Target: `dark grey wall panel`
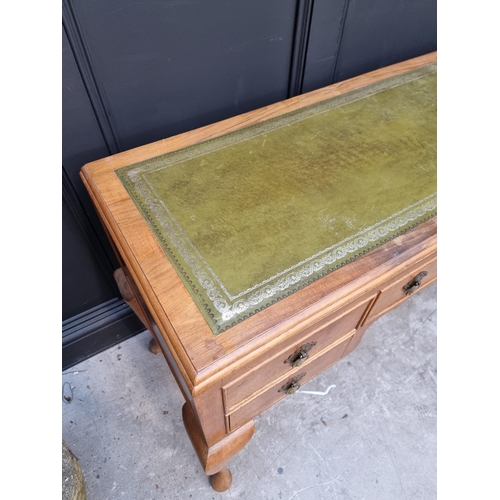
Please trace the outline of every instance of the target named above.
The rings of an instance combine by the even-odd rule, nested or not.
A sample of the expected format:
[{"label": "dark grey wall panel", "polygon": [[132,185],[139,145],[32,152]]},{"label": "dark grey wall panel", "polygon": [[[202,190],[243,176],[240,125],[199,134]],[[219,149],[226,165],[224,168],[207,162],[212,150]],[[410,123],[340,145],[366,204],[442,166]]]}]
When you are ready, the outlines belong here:
[{"label": "dark grey wall panel", "polygon": [[105,236],[78,174],[84,163],[109,155],[99,128],[64,29],[62,36],[62,104],[63,108],[62,119],[63,198],[63,320],[68,318],[98,304],[117,296],[117,290],[110,278],[115,263],[111,261],[112,250],[104,248]]},{"label": "dark grey wall panel", "polygon": [[314,4],[308,45],[306,65],[302,91],[307,92],[329,85],[333,82],[333,77],[335,66],[337,59],[345,13],[347,9],[348,0],[314,0]]},{"label": "dark grey wall panel", "polygon": [[104,2],[71,0],[72,12],[88,53],[98,87],[104,101],[120,149],[124,150],[166,137],[287,98],[297,2],[289,0],[146,0],[139,2],[128,0],[111,0]]},{"label": "dark grey wall panel", "polygon": [[[118,265],[78,174],[84,163],[109,155],[106,145],[86,88],[65,31],[62,31],[62,145],[63,173],[62,192],[63,196],[62,213],[62,291],[63,346],[62,355],[64,369],[116,343],[144,330],[143,325],[121,298],[113,279],[112,272]],[[103,306],[112,303],[113,307]],[[96,316],[96,309],[101,313]]]},{"label": "dark grey wall panel", "polygon": [[[105,142],[84,84],[65,30],[63,28],[62,39],[62,162],[64,166],[64,173],[72,186],[78,205],[74,210],[84,209],[89,225],[91,225],[103,252],[102,259],[107,260],[109,264],[108,275],[116,267],[117,263],[112,250],[108,243],[93,206],[79,177],[79,171],[84,164],[104,157],[110,154]],[[68,198],[66,203],[73,203]]]},{"label": "dark grey wall panel", "polygon": [[343,31],[339,56],[334,78],[335,82],[344,80],[354,76],[436,50],[437,38],[437,9],[436,0],[349,0],[345,24]]},{"label": "dark grey wall panel", "polygon": [[110,284],[103,272],[99,257],[93,250],[86,235],[74,214],[72,208],[63,198],[62,223],[62,254],[63,258],[62,267],[63,284],[62,291],[62,303],[63,321],[90,308],[98,305],[117,296],[116,292]]},{"label": "dark grey wall panel", "polygon": [[65,169],[75,189],[82,200],[89,199],[78,176],[80,168],[86,163],[109,155],[109,151],[103,138],[71,48],[66,33],[63,28],[62,40],[62,158]]}]

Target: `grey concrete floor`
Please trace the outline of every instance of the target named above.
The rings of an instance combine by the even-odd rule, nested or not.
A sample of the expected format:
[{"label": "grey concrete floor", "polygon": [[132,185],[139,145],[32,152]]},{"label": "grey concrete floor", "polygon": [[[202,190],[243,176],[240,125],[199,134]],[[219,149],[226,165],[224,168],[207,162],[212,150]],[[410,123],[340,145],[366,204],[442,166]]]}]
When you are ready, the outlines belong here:
[{"label": "grey concrete floor", "polygon": [[228,492],[218,493],[211,489],[183,427],[181,412],[183,398],[162,356],[154,356],[147,349],[149,334],[143,333],[64,372],[62,378],[64,393],[72,392],[72,402],[62,404],[62,437],[80,462],[86,482],[88,500],[130,499],[135,500],[155,499],[338,500],[431,500],[436,496],[436,285],[431,285],[372,325],[355,351],[306,385],[294,395],[284,399],[255,419],[256,429],[254,437],[230,463],[234,482]]}]

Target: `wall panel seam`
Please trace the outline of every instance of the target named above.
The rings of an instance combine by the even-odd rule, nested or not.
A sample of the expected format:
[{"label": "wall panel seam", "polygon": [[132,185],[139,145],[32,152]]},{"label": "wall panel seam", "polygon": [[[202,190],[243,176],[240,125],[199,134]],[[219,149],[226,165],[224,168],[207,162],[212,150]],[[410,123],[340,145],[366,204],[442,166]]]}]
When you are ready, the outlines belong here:
[{"label": "wall panel seam", "polygon": [[294,30],[292,56],[289,82],[288,97],[292,97],[302,93],[303,83],[305,73],[307,52],[309,42],[312,19],[312,15],[314,4],[314,0],[297,0],[296,20]]},{"label": "wall panel seam", "polygon": [[347,16],[349,5],[350,0],[345,0],[342,15],[339,32],[336,43],[337,51],[333,67],[332,75],[331,79],[330,84],[336,83],[336,75],[337,69],[342,47],[342,42]]},{"label": "wall panel seam", "polygon": [[62,9],[63,25],[77,66],[100,129],[108,150],[109,154],[115,154],[122,151],[118,138],[113,126],[103,92],[101,91],[99,83],[92,64],[90,53],[87,47],[78,18],[70,0],[63,0]]}]

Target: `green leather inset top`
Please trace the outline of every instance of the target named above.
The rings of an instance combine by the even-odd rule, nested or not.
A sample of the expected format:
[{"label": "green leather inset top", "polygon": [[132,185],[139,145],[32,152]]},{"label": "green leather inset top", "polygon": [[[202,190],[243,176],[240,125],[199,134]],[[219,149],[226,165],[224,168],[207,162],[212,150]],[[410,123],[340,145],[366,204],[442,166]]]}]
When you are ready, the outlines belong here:
[{"label": "green leather inset top", "polygon": [[431,65],[217,138],[117,170],[117,174],[152,230],[215,334],[219,333],[436,214],[436,66]]}]

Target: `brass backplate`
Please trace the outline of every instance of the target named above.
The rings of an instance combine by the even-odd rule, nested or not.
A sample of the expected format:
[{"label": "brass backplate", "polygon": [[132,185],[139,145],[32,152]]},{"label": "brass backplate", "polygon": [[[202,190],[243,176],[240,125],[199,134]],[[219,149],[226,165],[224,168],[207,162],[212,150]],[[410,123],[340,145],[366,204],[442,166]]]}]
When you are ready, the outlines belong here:
[{"label": "brass backplate", "polygon": [[404,290],[406,295],[410,295],[414,293],[420,286],[421,285],[421,281],[428,273],[427,271],[423,271],[417,275],[404,286],[403,289]]},{"label": "brass backplate", "polygon": [[297,386],[299,381],[306,375],[306,373],[302,373],[302,374],[296,376],[291,379],[284,385],[281,388],[278,392],[285,392],[289,393],[288,390],[293,389]]},{"label": "brass backplate", "polygon": [[[317,344],[316,340],[311,342],[303,345],[298,349],[284,361],[284,363],[288,363],[293,365],[299,360],[304,357],[307,359],[308,358],[304,355],[313,347]],[[295,365],[295,367],[301,365],[299,364],[300,365]]]}]

